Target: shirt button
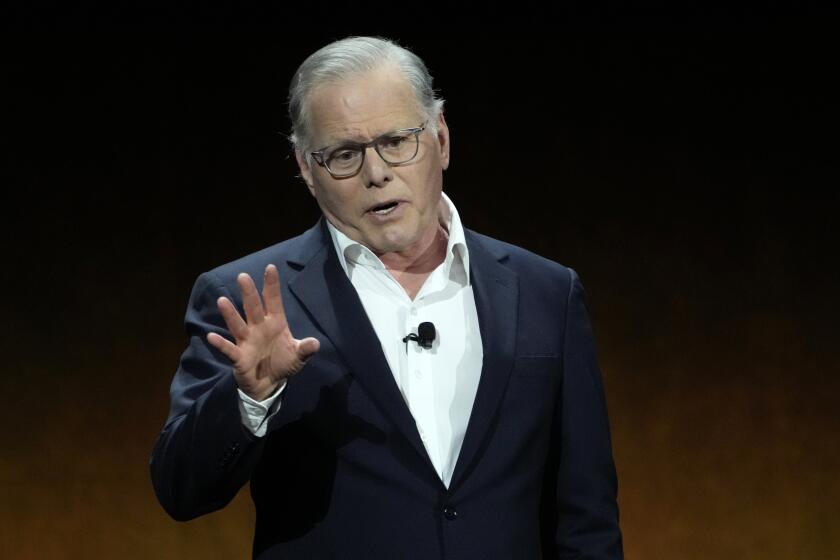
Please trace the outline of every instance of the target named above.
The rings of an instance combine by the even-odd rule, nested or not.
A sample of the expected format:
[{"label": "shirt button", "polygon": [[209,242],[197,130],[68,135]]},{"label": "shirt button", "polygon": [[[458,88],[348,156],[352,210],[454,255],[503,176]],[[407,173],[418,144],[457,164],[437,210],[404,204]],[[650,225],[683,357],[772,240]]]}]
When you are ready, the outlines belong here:
[{"label": "shirt button", "polygon": [[412,306],[410,309],[410,313],[412,316],[416,316],[418,313],[418,311],[416,307]]},{"label": "shirt button", "polygon": [[418,379],[422,378],[422,372],[419,370],[415,370],[415,375]]},{"label": "shirt button", "polygon": [[444,515],[447,520],[452,521],[457,520],[459,516],[459,513],[455,507],[451,506],[445,506],[443,510]]}]

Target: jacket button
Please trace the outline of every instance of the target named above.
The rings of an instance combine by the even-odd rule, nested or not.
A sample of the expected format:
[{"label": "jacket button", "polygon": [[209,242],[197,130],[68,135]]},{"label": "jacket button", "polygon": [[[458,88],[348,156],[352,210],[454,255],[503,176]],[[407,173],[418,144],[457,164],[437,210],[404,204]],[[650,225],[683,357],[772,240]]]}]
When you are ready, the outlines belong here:
[{"label": "jacket button", "polygon": [[459,515],[457,509],[452,506],[445,506],[443,510],[444,515],[447,520],[452,521],[458,519]]}]

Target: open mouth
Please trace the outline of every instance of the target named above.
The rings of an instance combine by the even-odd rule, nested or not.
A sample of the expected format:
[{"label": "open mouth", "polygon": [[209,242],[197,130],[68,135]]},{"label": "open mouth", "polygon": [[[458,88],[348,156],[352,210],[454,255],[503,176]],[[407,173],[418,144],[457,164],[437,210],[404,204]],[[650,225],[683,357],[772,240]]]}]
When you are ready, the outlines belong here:
[{"label": "open mouth", "polygon": [[385,215],[391,212],[398,206],[399,202],[397,201],[392,201],[387,203],[380,205],[372,207],[369,211],[375,214],[380,215]]}]

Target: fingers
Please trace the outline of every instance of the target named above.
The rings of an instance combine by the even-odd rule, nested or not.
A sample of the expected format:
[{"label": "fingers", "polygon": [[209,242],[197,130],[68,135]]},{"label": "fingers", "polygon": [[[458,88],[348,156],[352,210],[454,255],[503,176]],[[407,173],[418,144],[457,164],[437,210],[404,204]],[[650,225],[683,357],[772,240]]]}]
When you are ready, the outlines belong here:
[{"label": "fingers", "polygon": [[241,351],[236,345],[216,333],[208,333],[207,338],[208,343],[224,354],[234,363],[238,362],[241,356]]},{"label": "fingers", "polygon": [[265,317],[265,312],[259,295],[252,279],[247,273],[240,273],[237,277],[237,282],[240,288],[242,294],[243,306],[248,324],[258,324],[262,323]]},{"label": "fingers", "polygon": [[267,313],[277,315],[285,324],[285,313],[281,295],[279,273],[275,265],[271,264],[266,267],[262,294]]},{"label": "fingers", "polygon": [[248,326],[242,318],[231,301],[225,297],[220,297],[217,301],[217,306],[229,330],[237,340],[243,340],[247,338],[248,330]]}]

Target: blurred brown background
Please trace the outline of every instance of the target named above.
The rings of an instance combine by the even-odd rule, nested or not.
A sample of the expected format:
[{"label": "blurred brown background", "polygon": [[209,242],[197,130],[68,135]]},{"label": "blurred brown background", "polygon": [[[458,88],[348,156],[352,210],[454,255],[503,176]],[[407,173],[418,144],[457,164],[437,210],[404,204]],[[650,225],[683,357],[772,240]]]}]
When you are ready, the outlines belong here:
[{"label": "blurred brown background", "polygon": [[453,141],[453,165],[444,180],[466,226],[523,246],[576,268],[587,288],[594,317],[613,430],[626,554],[629,559],[840,559],[840,369],[838,365],[837,156],[831,45],[816,34],[756,30],[574,33],[561,25],[551,33],[459,35],[406,34],[384,26],[293,36],[277,32],[141,33],[131,29],[102,34],[45,32],[8,37],[3,135],[5,294],[1,338],[0,558],[248,558],[254,516],[246,490],[225,510],[182,525],[168,518],[155,500],[148,475],[148,455],[166,416],[168,385],[186,341],[181,322],[192,282],[204,270],[300,232],[318,218],[317,208],[296,175],[286,142],[285,89],[294,67],[316,47],[350,32],[389,35],[417,51],[427,62],[445,99]]}]

